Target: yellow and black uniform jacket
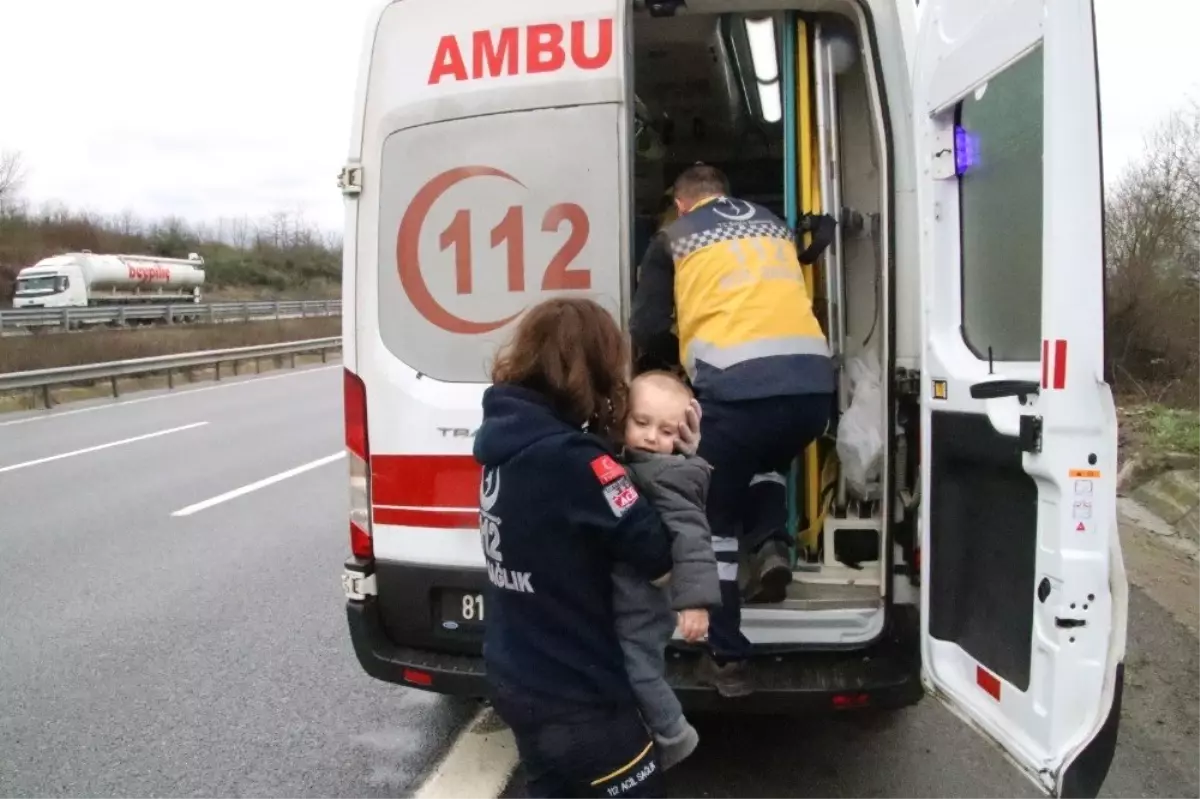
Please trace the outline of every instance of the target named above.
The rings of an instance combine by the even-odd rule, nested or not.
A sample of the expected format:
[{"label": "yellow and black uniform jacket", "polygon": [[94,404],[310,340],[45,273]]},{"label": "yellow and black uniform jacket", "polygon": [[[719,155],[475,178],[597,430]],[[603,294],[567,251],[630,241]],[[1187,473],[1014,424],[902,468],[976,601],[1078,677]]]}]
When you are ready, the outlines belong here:
[{"label": "yellow and black uniform jacket", "polygon": [[785,395],[833,392],[834,380],[827,340],[813,312],[791,231],[769,210],[751,202],[719,196],[701,203],[656,233],[639,268],[639,280],[631,314],[630,329],[641,368],[668,368],[675,363],[682,364],[699,396],[730,401]]}]

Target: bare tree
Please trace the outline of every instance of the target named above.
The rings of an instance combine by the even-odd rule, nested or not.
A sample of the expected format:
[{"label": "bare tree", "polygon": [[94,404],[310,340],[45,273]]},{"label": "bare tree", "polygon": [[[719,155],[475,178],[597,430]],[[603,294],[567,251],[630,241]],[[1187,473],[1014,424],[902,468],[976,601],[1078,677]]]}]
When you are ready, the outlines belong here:
[{"label": "bare tree", "polygon": [[1200,324],[1200,103],[1194,98],[1164,120],[1147,140],[1145,152],[1109,194],[1106,211],[1106,235],[1109,314],[1106,329],[1118,377],[1157,385],[1181,402],[1194,400],[1198,367],[1198,328]]},{"label": "bare tree", "polygon": [[0,207],[4,207],[15,201],[17,195],[23,187],[27,172],[22,154],[17,151],[1,151],[0,156]]},{"label": "bare tree", "polygon": [[128,237],[135,235],[141,231],[141,224],[134,213],[131,209],[127,209],[118,214],[114,221],[114,226],[117,232],[123,236]]},{"label": "bare tree", "polygon": [[236,248],[241,249],[247,249],[252,242],[252,223],[244,216],[228,220],[228,239],[227,243]]}]

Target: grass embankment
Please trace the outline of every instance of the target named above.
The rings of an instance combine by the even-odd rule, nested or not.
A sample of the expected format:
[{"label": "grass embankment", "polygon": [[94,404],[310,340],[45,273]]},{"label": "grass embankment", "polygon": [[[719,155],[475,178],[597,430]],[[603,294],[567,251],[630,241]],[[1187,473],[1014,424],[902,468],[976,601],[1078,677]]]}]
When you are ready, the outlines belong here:
[{"label": "grass embankment", "polygon": [[1119,404],[1119,458],[1121,465],[1121,490],[1128,491],[1166,471],[1182,469],[1195,470],[1200,468],[1200,413],[1191,408],[1172,407],[1143,399],[1139,402],[1132,401]]},{"label": "grass embankment", "polygon": [[1183,408],[1173,408],[1155,403],[1131,404],[1121,407],[1120,418],[1122,443],[1131,454],[1135,452],[1154,455],[1182,454],[1200,458],[1200,412]]},{"label": "grass embankment", "polygon": [[[0,339],[0,373],[130,359],[195,351],[241,347],[340,335],[342,322],[338,316],[320,318],[209,325],[185,325],[147,330],[102,331],[7,337]],[[53,391],[54,404],[110,394],[113,387],[106,380],[102,385],[56,387]],[[22,391],[7,396],[0,394],[0,411],[41,407],[41,392]],[[162,374],[120,380],[120,392],[166,387],[169,379]],[[214,369],[194,369],[176,378],[178,383],[214,378]],[[284,366],[289,359],[264,359],[248,368],[261,371]],[[320,355],[297,356],[297,365],[319,361]],[[236,367],[228,363],[222,365],[222,375],[231,374]]]}]

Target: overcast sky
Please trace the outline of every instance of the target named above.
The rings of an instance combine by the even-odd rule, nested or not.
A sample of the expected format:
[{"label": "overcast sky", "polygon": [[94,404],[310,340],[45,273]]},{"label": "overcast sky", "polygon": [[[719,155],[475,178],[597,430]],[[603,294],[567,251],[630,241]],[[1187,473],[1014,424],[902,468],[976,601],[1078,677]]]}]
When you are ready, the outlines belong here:
[{"label": "overcast sky", "polygon": [[[377,0],[0,0],[0,148],[23,151],[29,172],[24,195],[35,203],[57,200],[70,206],[115,214],[127,209],[146,219],[175,214],[198,222],[247,215],[256,218],[278,211],[298,212],[328,231],[341,225],[341,198],[334,183],[345,152],[363,27]],[[1146,131],[1190,92],[1200,95],[1200,61],[1194,54],[1196,30],[1200,30],[1200,0],[1097,0],[1106,177],[1110,183],[1141,150]]]}]

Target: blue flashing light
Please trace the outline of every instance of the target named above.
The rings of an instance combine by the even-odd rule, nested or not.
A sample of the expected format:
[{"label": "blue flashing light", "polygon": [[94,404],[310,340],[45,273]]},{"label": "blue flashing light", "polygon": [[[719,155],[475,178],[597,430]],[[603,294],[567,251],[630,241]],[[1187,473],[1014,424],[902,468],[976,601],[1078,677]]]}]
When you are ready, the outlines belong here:
[{"label": "blue flashing light", "polygon": [[978,137],[974,134],[970,133],[960,125],[954,125],[954,143],[955,175],[962,175],[970,168],[978,164],[979,160],[979,146]]}]

